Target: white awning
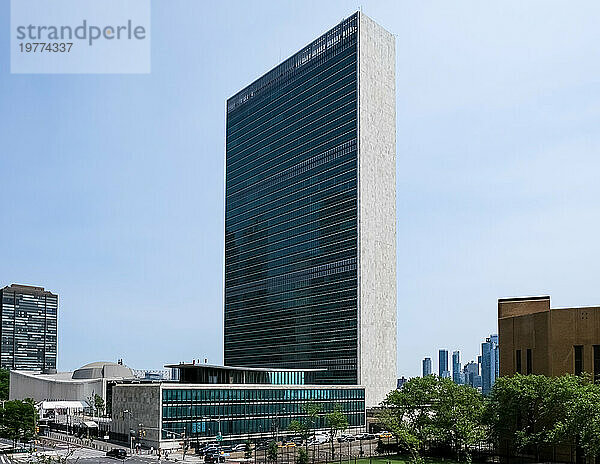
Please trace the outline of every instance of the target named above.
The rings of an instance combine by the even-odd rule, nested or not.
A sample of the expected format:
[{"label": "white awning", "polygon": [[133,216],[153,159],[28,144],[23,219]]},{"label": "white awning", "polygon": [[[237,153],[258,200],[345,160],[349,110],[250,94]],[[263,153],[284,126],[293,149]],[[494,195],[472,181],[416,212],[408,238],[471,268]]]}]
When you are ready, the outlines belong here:
[{"label": "white awning", "polygon": [[41,408],[45,410],[62,409],[84,409],[87,407],[80,401],[43,401],[41,404]]},{"label": "white awning", "polygon": [[99,425],[95,422],[91,421],[83,421],[82,424],[89,428],[97,428],[98,426]]}]

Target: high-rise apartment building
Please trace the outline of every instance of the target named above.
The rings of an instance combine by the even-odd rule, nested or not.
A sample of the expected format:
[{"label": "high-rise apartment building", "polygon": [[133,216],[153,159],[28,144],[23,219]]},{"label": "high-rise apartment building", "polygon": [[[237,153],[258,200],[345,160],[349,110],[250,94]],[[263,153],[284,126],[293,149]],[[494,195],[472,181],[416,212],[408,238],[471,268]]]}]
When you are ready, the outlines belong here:
[{"label": "high-rise apartment building", "polygon": [[57,358],[57,328],[58,296],[40,287],[13,284],[0,289],[1,310],[0,339],[1,343],[0,368],[7,369],[42,371],[56,370]]},{"label": "high-rise apartment building", "polygon": [[486,395],[490,392],[499,374],[499,355],[498,334],[492,334],[482,343],[481,352],[482,350],[481,359],[482,393]]},{"label": "high-rise apartment building", "polygon": [[365,386],[367,406],[377,405],[396,384],[395,115],[395,43],[392,35],[359,11],[227,100],[226,135],[225,290],[224,340],[224,362],[231,366],[308,369],[323,368],[315,380],[321,384],[359,384]]},{"label": "high-rise apartment building", "polygon": [[461,368],[460,355],[460,351],[454,351],[452,355],[452,377],[454,382],[458,384],[462,384]]},{"label": "high-rise apartment building", "polygon": [[439,377],[449,377],[448,358],[448,350],[440,349],[439,352],[439,362],[438,367],[439,373]]},{"label": "high-rise apartment building", "polygon": [[423,378],[432,374],[432,362],[431,358],[427,357],[423,359],[422,364],[422,372]]},{"label": "high-rise apartment building", "polygon": [[481,386],[481,377],[479,374],[480,369],[479,368],[479,363],[473,362],[475,361],[471,361],[465,365],[463,370],[465,378],[465,384],[469,385],[476,388]]}]

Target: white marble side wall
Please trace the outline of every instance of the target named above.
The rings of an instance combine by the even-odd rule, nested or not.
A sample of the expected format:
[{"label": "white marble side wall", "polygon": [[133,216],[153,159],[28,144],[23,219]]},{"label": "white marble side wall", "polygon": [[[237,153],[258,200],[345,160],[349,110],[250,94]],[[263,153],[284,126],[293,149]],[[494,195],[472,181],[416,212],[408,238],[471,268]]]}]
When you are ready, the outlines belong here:
[{"label": "white marble side wall", "polygon": [[396,359],[397,353],[396,332],[396,179],[395,42],[394,36],[365,15],[359,12],[359,146],[359,383],[366,387],[366,407],[378,405],[396,385]]}]

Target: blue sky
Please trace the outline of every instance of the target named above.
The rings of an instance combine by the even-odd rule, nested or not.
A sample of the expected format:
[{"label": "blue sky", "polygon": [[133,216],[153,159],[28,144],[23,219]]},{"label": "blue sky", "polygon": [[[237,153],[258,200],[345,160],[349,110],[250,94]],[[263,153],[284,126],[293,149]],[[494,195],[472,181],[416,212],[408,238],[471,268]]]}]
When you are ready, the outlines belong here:
[{"label": "blue sky", "polygon": [[[9,64],[9,1],[0,4],[0,151],[2,215],[0,221],[0,284],[16,282],[40,285],[60,294],[59,369],[67,370],[95,360],[123,360],[134,368],[159,368],[165,363],[200,358],[222,362],[222,320],[224,128],[226,99],[357,9],[360,3],[345,1],[260,1],[202,2],[190,0],[152,1],[152,73],[148,75],[11,75]],[[543,0],[490,2],[444,1],[362,1],[362,10],[397,35],[398,374],[418,375],[423,356],[437,357],[437,348],[460,349],[467,360],[476,355],[480,341],[496,329],[497,297],[550,294],[553,306],[600,305],[600,206],[600,2]]]}]

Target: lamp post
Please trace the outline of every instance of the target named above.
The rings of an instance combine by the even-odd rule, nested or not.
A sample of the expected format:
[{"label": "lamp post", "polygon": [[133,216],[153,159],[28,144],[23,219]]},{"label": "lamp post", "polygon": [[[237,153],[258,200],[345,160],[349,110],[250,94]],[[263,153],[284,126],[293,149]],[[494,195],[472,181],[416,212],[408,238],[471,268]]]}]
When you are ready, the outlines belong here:
[{"label": "lamp post", "polygon": [[124,410],[122,411],[123,415],[128,414],[127,429],[127,435],[130,448],[130,453],[134,452],[133,451],[133,438],[131,435],[131,430],[130,426],[132,414],[133,413],[129,410]]}]

